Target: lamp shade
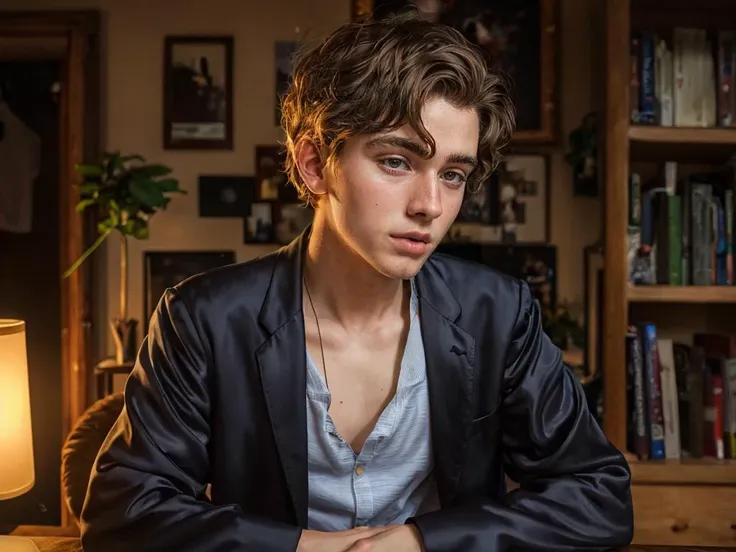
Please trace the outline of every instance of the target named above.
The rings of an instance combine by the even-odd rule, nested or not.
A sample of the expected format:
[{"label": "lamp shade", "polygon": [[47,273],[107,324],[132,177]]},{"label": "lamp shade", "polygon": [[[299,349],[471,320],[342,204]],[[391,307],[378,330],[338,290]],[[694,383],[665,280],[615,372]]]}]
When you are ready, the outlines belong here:
[{"label": "lamp shade", "polygon": [[27,354],[25,323],[20,320],[0,319],[0,500],[9,499],[23,494],[34,486],[35,479]]}]

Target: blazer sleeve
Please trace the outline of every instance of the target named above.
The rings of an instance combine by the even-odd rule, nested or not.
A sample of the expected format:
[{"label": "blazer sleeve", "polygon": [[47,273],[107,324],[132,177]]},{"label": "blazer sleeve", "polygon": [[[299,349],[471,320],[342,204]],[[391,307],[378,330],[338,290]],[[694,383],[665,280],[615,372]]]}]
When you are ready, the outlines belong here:
[{"label": "blazer sleeve", "polygon": [[124,409],[100,450],[94,465],[80,523],[82,544],[86,552],[123,552],[151,550],[189,552],[231,552],[235,550],[265,552],[283,552],[296,550],[301,531],[298,527],[246,515],[235,505],[212,505],[205,496],[205,489],[210,471],[207,448],[211,432],[209,423],[211,402],[207,383],[211,357],[209,349],[181,297],[173,290],[168,290],[157,307],[133,371],[126,384]]},{"label": "blazer sleeve", "polygon": [[633,510],[630,491],[630,471],[624,457],[607,439],[588,409],[580,383],[562,361],[561,351],[544,335],[540,310],[527,285],[522,282],[518,312],[508,352],[502,401],[500,405],[504,466],[507,474],[521,485],[500,499],[485,499],[451,506],[413,519],[423,538],[426,552],[500,552],[514,550],[556,552],[575,550],[600,551],[618,549],[629,545],[633,537]]}]

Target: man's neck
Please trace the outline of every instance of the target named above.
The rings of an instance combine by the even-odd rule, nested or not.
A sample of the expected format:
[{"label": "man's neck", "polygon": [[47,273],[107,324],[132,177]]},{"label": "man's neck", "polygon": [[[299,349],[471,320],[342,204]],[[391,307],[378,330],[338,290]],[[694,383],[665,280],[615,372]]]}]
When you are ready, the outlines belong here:
[{"label": "man's neck", "polygon": [[316,216],[310,235],[305,262],[305,278],[307,287],[320,317],[330,318],[349,330],[359,330],[371,327],[388,317],[402,316],[408,305],[408,298],[406,281],[389,278],[379,273],[337,236],[324,220],[319,220]]}]

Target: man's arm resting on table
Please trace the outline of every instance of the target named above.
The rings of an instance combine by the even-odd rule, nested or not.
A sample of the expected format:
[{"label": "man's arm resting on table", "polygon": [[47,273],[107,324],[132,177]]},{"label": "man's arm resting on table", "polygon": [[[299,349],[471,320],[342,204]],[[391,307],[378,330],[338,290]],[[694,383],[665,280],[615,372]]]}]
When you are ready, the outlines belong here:
[{"label": "man's arm resting on table", "polygon": [[125,390],[125,409],[107,439],[95,464],[81,521],[82,543],[86,552],[128,552],[138,550],[175,550],[179,552],[230,552],[234,550],[269,552],[295,552],[302,532],[299,527],[245,515],[234,505],[214,506],[205,499],[204,491],[209,471],[207,444],[210,437],[209,417],[210,401],[205,378],[210,364],[208,349],[201,339],[196,323],[190,316],[182,298],[168,290],[157,310],[148,336]]},{"label": "man's arm resting on table", "polygon": [[469,552],[519,550],[552,552],[579,549],[604,551],[627,546],[633,538],[633,511],[630,492],[630,472],[624,457],[610,444],[589,412],[581,386],[562,361],[561,353],[543,333],[539,307],[526,284],[521,284],[520,305],[504,376],[504,397],[500,406],[505,468],[510,477],[520,483],[520,488],[511,492],[501,501],[486,499],[461,504],[410,519],[421,532],[426,552]]}]

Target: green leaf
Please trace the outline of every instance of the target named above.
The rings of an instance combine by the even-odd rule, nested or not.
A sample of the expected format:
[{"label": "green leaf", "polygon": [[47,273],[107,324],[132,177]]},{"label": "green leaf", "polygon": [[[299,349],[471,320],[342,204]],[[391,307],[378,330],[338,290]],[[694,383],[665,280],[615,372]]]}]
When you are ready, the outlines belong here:
[{"label": "green leaf", "polygon": [[80,195],[91,195],[99,192],[101,185],[100,183],[92,182],[88,182],[80,187]]},{"label": "green leaf", "polygon": [[156,181],[156,183],[162,192],[176,192],[181,191],[179,188],[179,179],[169,178],[168,179],[164,179]]},{"label": "green leaf", "polygon": [[129,186],[130,193],[144,205],[150,207],[154,208],[163,206],[166,198],[160,190],[148,180],[133,178],[130,183]]},{"label": "green leaf", "polygon": [[118,222],[111,216],[101,221],[97,225],[98,233],[102,234],[106,233],[114,229]]},{"label": "green leaf", "polygon": [[91,165],[77,164],[75,167],[76,171],[81,175],[85,177],[99,177],[103,175],[104,171],[103,167],[99,165]]},{"label": "green leaf", "polygon": [[172,169],[163,165],[157,164],[151,164],[149,165],[145,165],[134,167],[129,169],[134,178],[146,178],[150,179],[163,176],[166,176],[172,173]]},{"label": "green leaf", "polygon": [[76,212],[81,212],[88,207],[96,204],[96,200],[94,199],[84,199],[79,202],[76,206]]}]

